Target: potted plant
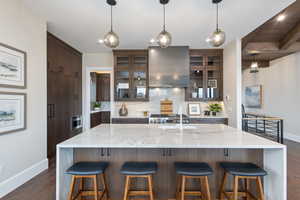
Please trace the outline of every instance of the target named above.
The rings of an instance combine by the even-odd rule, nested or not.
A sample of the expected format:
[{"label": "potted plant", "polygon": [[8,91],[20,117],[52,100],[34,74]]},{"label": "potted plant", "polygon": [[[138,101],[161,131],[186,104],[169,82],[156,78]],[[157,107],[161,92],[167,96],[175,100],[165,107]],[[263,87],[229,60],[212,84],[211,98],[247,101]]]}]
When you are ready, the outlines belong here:
[{"label": "potted plant", "polygon": [[101,106],[101,103],[99,102],[94,102],[93,105],[94,110],[100,110]]},{"label": "potted plant", "polygon": [[212,104],[210,104],[209,107],[210,112],[211,111],[213,116],[216,116],[217,113],[222,111],[222,108],[220,104],[216,103]]}]

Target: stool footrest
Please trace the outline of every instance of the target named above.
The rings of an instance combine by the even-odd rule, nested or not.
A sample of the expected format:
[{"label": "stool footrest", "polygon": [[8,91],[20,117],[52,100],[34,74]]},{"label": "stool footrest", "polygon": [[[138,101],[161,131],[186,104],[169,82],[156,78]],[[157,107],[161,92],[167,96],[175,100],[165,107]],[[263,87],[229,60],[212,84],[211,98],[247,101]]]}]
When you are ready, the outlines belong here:
[{"label": "stool footrest", "polygon": [[128,194],[128,196],[145,196],[148,195],[146,196],[150,195],[150,191],[129,191]]}]

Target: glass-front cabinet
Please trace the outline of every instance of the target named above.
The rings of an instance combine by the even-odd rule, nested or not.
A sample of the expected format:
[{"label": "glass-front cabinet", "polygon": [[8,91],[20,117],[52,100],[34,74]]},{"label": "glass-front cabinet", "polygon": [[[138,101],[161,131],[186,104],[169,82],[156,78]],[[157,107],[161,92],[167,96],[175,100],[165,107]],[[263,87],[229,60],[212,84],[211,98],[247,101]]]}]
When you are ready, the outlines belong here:
[{"label": "glass-front cabinet", "polygon": [[203,101],[218,100],[222,100],[223,80],[222,74],[223,66],[223,50],[215,49],[208,50],[204,49],[202,50],[190,50],[190,82],[189,86],[186,90],[186,101]]},{"label": "glass-front cabinet", "polygon": [[114,52],[114,57],[115,89],[115,101],[148,101],[149,97],[148,85],[149,81],[148,74],[148,50],[118,50]]}]

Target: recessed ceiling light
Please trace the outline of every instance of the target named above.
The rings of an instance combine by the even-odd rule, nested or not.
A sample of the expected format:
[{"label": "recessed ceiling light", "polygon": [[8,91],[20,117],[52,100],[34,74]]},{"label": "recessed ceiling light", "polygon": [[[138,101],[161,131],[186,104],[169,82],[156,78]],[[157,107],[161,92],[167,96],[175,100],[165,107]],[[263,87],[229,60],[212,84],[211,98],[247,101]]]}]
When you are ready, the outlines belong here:
[{"label": "recessed ceiling light", "polygon": [[279,22],[283,21],[286,17],[286,15],[282,14],[280,14],[277,18],[278,23]]}]

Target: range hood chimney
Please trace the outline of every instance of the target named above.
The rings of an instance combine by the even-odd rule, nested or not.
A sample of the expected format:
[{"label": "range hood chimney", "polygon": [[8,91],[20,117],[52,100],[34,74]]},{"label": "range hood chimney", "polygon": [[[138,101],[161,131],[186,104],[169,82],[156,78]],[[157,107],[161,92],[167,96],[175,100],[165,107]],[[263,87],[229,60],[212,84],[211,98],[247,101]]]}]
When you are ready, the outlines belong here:
[{"label": "range hood chimney", "polygon": [[152,88],[184,88],[188,87],[189,81],[189,46],[172,46],[167,48],[153,47],[149,47],[149,71],[150,77],[149,86]]}]

